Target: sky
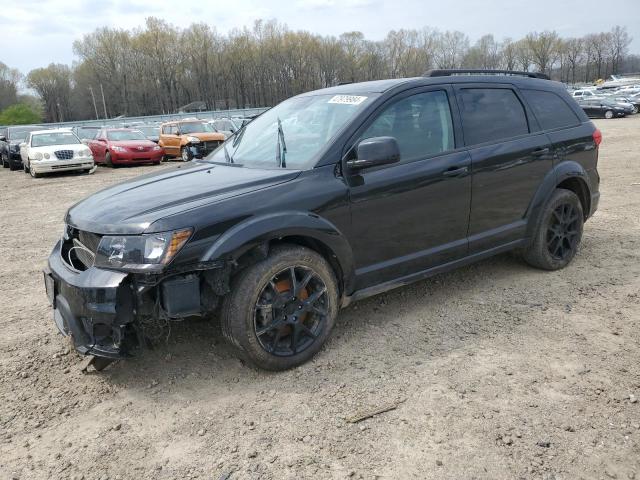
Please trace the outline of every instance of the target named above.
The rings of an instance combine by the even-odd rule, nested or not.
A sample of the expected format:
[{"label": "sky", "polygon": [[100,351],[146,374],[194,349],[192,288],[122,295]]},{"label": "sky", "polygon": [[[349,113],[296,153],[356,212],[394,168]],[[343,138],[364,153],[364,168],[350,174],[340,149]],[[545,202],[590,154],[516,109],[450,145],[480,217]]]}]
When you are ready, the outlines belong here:
[{"label": "sky", "polygon": [[104,26],[131,29],[142,26],[147,16],[159,17],[181,28],[195,22],[204,22],[216,27],[221,34],[245,26],[251,27],[256,19],[276,19],[293,30],[305,30],[325,35],[338,35],[346,31],[360,30],[370,40],[380,40],[392,29],[430,27],[442,30],[459,30],[467,34],[472,42],[484,34],[491,33],[499,40],[505,37],[519,38],[532,31],[555,30],[563,37],[578,36],[593,32],[606,31],[615,25],[625,26],[634,40],[631,46],[631,52],[640,54],[640,0],[618,0],[606,2],[598,0],[419,0],[203,0],[0,0],[0,61],[25,73],[34,68],[47,66],[51,62],[71,64],[74,59],[72,44],[84,34]]}]

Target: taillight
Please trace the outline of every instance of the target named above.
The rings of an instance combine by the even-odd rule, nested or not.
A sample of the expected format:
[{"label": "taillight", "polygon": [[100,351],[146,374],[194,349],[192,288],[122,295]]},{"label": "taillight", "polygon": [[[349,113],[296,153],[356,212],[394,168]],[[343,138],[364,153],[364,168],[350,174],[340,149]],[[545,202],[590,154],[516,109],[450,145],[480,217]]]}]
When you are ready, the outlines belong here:
[{"label": "taillight", "polygon": [[598,129],[596,129],[593,133],[593,139],[596,145],[597,146],[599,146],[601,144],[602,140],[602,134],[600,130]]}]

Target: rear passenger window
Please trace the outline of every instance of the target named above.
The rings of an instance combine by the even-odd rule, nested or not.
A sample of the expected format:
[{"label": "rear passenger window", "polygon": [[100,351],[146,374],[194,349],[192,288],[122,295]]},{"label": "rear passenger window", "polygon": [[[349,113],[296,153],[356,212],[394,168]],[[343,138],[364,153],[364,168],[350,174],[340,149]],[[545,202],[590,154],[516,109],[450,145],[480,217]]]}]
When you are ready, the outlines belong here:
[{"label": "rear passenger window", "polygon": [[417,94],[401,99],[384,109],[363,134],[361,139],[383,136],[390,136],[397,139],[400,150],[402,164],[454,149],[454,140],[452,119],[447,94],[443,91],[431,91]]},{"label": "rear passenger window", "polygon": [[580,124],[580,120],[578,117],[564,100],[553,92],[534,90],[521,90],[524,96],[544,130],[575,126]]},{"label": "rear passenger window", "polygon": [[459,95],[465,141],[466,145],[472,145],[509,138],[529,133],[528,123],[522,103],[511,89],[490,89],[470,88],[461,90]]}]

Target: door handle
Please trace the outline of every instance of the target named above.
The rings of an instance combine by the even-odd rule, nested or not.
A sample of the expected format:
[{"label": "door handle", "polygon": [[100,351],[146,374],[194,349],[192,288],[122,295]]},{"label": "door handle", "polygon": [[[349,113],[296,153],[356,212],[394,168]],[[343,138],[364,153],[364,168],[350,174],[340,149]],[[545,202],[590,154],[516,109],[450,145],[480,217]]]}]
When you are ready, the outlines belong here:
[{"label": "door handle", "polygon": [[451,167],[443,172],[442,175],[448,177],[452,177],[459,176],[468,172],[468,168],[469,167],[466,166],[462,167]]},{"label": "door handle", "polygon": [[537,148],[539,149],[535,149],[532,153],[533,156],[541,156],[549,154],[550,150],[549,148]]}]

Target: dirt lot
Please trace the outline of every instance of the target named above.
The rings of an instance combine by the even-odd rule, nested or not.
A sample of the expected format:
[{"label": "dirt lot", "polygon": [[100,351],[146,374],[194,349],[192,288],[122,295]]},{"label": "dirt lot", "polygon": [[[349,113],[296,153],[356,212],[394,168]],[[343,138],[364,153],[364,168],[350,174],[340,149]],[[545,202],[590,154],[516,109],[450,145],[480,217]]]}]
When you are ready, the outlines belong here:
[{"label": "dirt lot", "polygon": [[[274,375],[244,367],[224,346],[212,322],[175,323],[168,345],[134,361],[116,363],[100,374],[83,375],[79,369],[82,361],[55,330],[39,273],[63,226],[63,213],[72,203],[105,186],[159,167],[111,170],[100,168],[94,175],[33,179],[22,173],[0,169],[0,277],[2,289],[0,329],[0,478],[40,479],[75,478],[96,479],[401,478],[468,479],[640,479],[640,371],[640,114],[633,118],[597,122],[604,135],[600,161],[602,199],[599,212],[586,225],[582,249],[570,268],[552,273],[533,270],[508,254],[364,301],[342,311],[332,338],[314,361],[292,371]],[[355,425],[344,420],[360,411],[400,401],[398,408]]]}]

